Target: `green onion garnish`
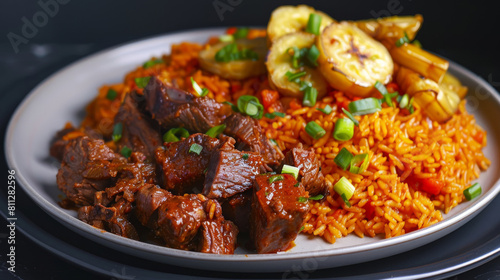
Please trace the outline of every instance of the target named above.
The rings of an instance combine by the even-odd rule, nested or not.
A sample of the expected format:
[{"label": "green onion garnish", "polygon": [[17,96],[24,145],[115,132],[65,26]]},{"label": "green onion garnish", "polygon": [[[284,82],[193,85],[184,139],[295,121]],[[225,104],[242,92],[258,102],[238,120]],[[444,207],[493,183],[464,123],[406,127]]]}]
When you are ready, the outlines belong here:
[{"label": "green onion garnish", "polygon": [[163,141],[167,143],[176,142],[180,140],[180,138],[186,138],[190,136],[189,132],[184,128],[180,127],[182,128],[173,128],[167,131],[163,136]]},{"label": "green onion garnish", "polygon": [[381,107],[378,99],[371,97],[370,98],[366,98],[350,102],[348,106],[349,111],[353,116],[369,114],[377,112],[381,110]]},{"label": "green onion garnish", "polygon": [[305,225],[301,226],[300,230],[299,228],[299,233],[304,230],[305,227],[303,226]]},{"label": "green onion garnish", "polygon": [[412,44],[419,48],[422,48],[422,45],[420,41],[418,40],[414,40],[413,39]]},{"label": "green onion garnish", "polygon": [[312,45],[309,49],[306,55],[307,61],[313,66],[317,66],[317,60],[319,57],[320,53],[316,46],[314,45]]},{"label": "green onion garnish", "polygon": [[480,183],[476,183],[471,186],[463,191],[463,193],[465,197],[467,200],[471,200],[475,198],[481,194],[482,190],[480,185],[478,184]]},{"label": "green onion garnish", "polygon": [[409,101],[409,104],[407,106],[408,109],[411,115],[412,114],[414,113],[414,109],[413,104],[414,97],[411,97]]},{"label": "green onion garnish", "polygon": [[205,134],[211,137],[215,138],[225,130],[226,126],[226,124],[220,124],[222,125],[215,126],[209,129]]},{"label": "green onion garnish", "polygon": [[270,184],[271,184],[278,181],[284,180],[284,176],[282,175],[276,175],[269,177],[268,181],[269,183]]},{"label": "green onion garnish", "polygon": [[408,94],[404,94],[401,98],[400,102],[399,103],[399,107],[403,109],[407,107],[409,103],[409,98]]},{"label": "green onion garnish", "polygon": [[330,105],[327,104],[324,108],[316,108],[316,110],[317,110],[324,113],[324,114],[329,115],[333,110]]},{"label": "green onion garnish", "polygon": [[203,148],[202,146],[196,143],[193,143],[190,147],[189,152],[195,153],[199,155],[200,155],[201,152]]},{"label": "green onion garnish", "polygon": [[195,91],[195,92],[198,97],[202,97],[207,95],[209,91],[207,88],[201,88],[198,84],[194,79],[193,77],[189,78],[191,79],[192,86]]},{"label": "green onion garnish", "polygon": [[113,128],[112,139],[115,142],[119,141],[121,139],[122,135],[123,127],[122,123],[116,123]]},{"label": "green onion garnish", "polygon": [[357,126],[359,126],[359,121],[356,119],[354,117],[351,113],[344,108],[342,108],[343,111],[346,116]]},{"label": "green onion garnish", "polygon": [[139,78],[135,78],[134,80],[137,86],[137,87],[142,89],[146,87],[149,82],[149,81],[151,77],[137,77]]},{"label": "green onion garnish", "polygon": [[[355,187],[351,184],[347,178],[343,177],[334,185],[334,190],[341,196],[343,196],[344,201],[348,201],[353,195],[355,190]],[[345,196],[345,200],[344,198]]]},{"label": "green onion garnish", "polygon": [[107,93],[106,97],[107,99],[112,101],[113,100],[117,97],[118,93],[114,90],[110,88]]},{"label": "green onion garnish", "polygon": [[235,43],[230,43],[219,50],[215,55],[215,60],[218,62],[228,62],[238,60],[257,60],[259,59],[258,54],[254,51],[249,49],[245,49],[239,50],[237,44]]},{"label": "green onion garnish", "polygon": [[294,73],[293,73],[289,71],[287,71],[285,75],[288,79],[290,81],[297,81],[295,80],[301,77],[306,75],[306,73],[305,71]]},{"label": "green onion garnish", "polygon": [[246,153],[242,155],[242,157],[245,161],[246,160],[249,158],[249,154]]},{"label": "green onion garnish", "polygon": [[246,38],[249,32],[249,28],[238,28],[233,34],[234,39]]},{"label": "green onion garnish", "polygon": [[313,107],[316,103],[318,92],[315,88],[311,87],[307,87],[304,92],[304,96],[303,103],[304,106]]},{"label": "green onion garnish", "polygon": [[354,156],[344,147],[343,147],[334,159],[334,161],[338,166],[344,170],[347,170],[347,167],[349,167]]},{"label": "green onion garnish", "polygon": [[164,62],[162,59],[154,59],[156,60],[151,60],[144,63],[143,66],[144,69],[147,69],[155,65],[160,64]]},{"label": "green onion garnish", "polygon": [[391,97],[392,97],[388,92],[386,88],[381,82],[377,81],[376,82],[374,86],[383,96],[383,101],[385,101],[389,106],[394,107]]},{"label": "green onion garnish", "polygon": [[307,198],[310,200],[320,200],[324,198],[324,195],[320,194],[317,195],[312,197]]},{"label": "green onion garnish", "polygon": [[317,35],[319,35],[320,27],[322,18],[321,16],[317,14],[311,13],[309,16],[308,22],[306,28],[306,32],[311,33]]},{"label": "green onion garnish", "polygon": [[239,98],[237,102],[237,106],[240,112],[242,112],[256,119],[261,119],[263,115],[264,107],[260,103],[257,97],[249,95],[244,95]]},{"label": "green onion garnish", "polygon": [[349,140],[353,137],[354,133],[354,122],[347,118],[342,118],[337,120],[335,126],[333,134],[333,136],[336,140],[341,141],[345,141]]},{"label": "green onion garnish", "polygon": [[225,104],[230,105],[233,111],[236,112],[240,112],[237,106],[236,106],[232,103],[228,101],[224,101],[223,104]]},{"label": "green onion garnish", "polygon": [[298,68],[301,66],[300,63],[301,53],[298,47],[294,46],[287,49],[286,53],[292,56],[292,64],[293,68]]},{"label": "green onion garnish", "polygon": [[224,42],[230,42],[234,41],[234,37],[233,36],[228,34],[224,34],[224,35],[219,36],[219,41]]},{"label": "green onion garnish", "polygon": [[404,32],[404,36],[397,40],[396,42],[396,46],[399,47],[406,43],[409,43],[410,41],[406,32]]},{"label": "green onion garnish", "polygon": [[126,158],[130,157],[130,156],[132,152],[132,150],[126,146],[123,146],[121,150],[120,151],[121,154]]},{"label": "green onion garnish", "polygon": [[318,139],[322,137],[326,134],[326,132],[320,125],[313,121],[311,121],[306,125],[305,130],[311,137],[317,140]]},{"label": "green onion garnish", "polygon": [[289,174],[293,175],[296,180],[298,177],[299,172],[299,168],[294,166],[287,165],[285,164],[282,169],[281,173],[284,174]]},{"label": "green onion garnish", "polygon": [[299,202],[304,203],[308,201],[308,198],[304,197],[300,196],[302,197],[298,197],[297,200]]},{"label": "green onion garnish", "polygon": [[359,174],[364,172],[368,166],[369,162],[369,155],[366,153],[362,153],[364,154],[359,154],[353,157],[350,163],[350,167],[349,171],[355,174]]},{"label": "green onion garnish", "polygon": [[270,119],[274,119],[277,116],[282,117],[282,118],[286,116],[286,114],[281,112],[274,112],[272,113],[266,113],[264,116]]},{"label": "green onion garnish", "polygon": [[345,193],[344,193],[340,195],[342,199],[347,207],[351,207],[351,205],[348,199],[347,198]]}]

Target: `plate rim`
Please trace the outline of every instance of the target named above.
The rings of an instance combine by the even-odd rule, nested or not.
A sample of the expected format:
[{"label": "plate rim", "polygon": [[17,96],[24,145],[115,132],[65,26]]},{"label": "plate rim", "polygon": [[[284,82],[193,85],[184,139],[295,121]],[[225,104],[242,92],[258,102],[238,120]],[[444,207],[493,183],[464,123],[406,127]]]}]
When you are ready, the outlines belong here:
[{"label": "plate rim", "polygon": [[[376,242],[341,248],[328,248],[307,252],[289,252],[281,254],[264,255],[258,254],[216,255],[185,251],[154,245],[118,236],[108,232],[103,232],[84,223],[63,211],[36,192],[19,170],[15,156],[9,147],[13,142],[15,125],[31,103],[35,96],[39,95],[43,86],[51,82],[63,73],[101,56],[114,52],[136,48],[141,44],[151,44],[156,41],[160,41],[179,36],[193,36],[200,33],[205,34],[209,33],[220,34],[226,29],[222,28],[205,28],[182,31],[153,36],[120,44],[88,55],[66,66],[55,72],[41,82],[27,95],[16,109],[8,124],[5,136],[4,149],[8,166],[16,171],[18,181],[25,192],[36,202],[38,206],[65,226],[71,226],[79,231],[96,236],[106,242],[111,242],[119,246],[132,247],[135,251],[139,248],[155,255],[164,255],[184,258],[194,260],[216,262],[255,262],[293,260],[314,257],[327,257],[364,252],[392,247],[408,241],[417,241],[426,236],[438,233],[453,225],[465,219],[469,220],[479,213],[500,191],[500,177],[487,192],[482,194],[481,199],[474,201],[471,205],[455,214],[454,216],[423,229],[388,239],[381,239]],[[451,72],[458,72],[462,75],[467,76],[476,83],[487,90],[488,96],[493,97],[500,105],[500,96],[496,90],[479,76],[449,59]],[[166,47],[164,54],[170,50]],[[162,252],[157,252],[160,247]]]}]

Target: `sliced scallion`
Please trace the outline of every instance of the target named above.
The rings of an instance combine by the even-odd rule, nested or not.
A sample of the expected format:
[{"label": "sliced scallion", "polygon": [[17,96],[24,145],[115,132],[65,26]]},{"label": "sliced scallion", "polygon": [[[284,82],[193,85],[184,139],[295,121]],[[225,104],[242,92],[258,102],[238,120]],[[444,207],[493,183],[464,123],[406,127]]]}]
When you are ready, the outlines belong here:
[{"label": "sliced scallion", "polygon": [[324,114],[329,115],[333,110],[330,105],[327,104],[324,108],[319,108],[315,109],[317,110],[324,113]]},{"label": "sliced scallion", "polygon": [[344,147],[343,147],[334,159],[334,161],[337,165],[338,166],[344,170],[348,170],[346,169],[350,166],[351,160],[352,160],[354,156]]},{"label": "sliced scallion", "polygon": [[240,112],[237,106],[236,106],[232,103],[228,101],[224,101],[223,104],[225,104],[230,105],[233,111],[236,112]]},{"label": "sliced scallion", "polygon": [[209,90],[206,88],[201,88],[198,84],[194,79],[193,77],[190,77],[193,89],[195,90],[196,96],[201,97],[206,96],[208,94]]},{"label": "sliced scallion", "polygon": [[112,139],[115,142],[119,141],[122,137],[123,128],[123,124],[121,123],[116,123],[113,128]]},{"label": "sliced scallion", "polygon": [[196,143],[193,143],[190,147],[189,152],[195,153],[199,155],[200,155],[201,152],[203,148],[202,146]]},{"label": "sliced scallion", "polygon": [[355,189],[355,188],[347,178],[343,177],[334,185],[334,191],[338,193],[341,197],[343,195],[345,196],[345,200],[344,201],[348,200],[353,196]]},{"label": "sliced scallion", "polygon": [[304,106],[313,107],[316,103],[318,93],[317,89],[316,89],[312,87],[307,87],[304,92],[304,96],[303,103]]},{"label": "sliced scallion", "polygon": [[242,159],[247,160],[249,158],[249,154],[246,153],[242,155]]},{"label": "sliced scallion", "polygon": [[219,41],[224,42],[230,42],[234,41],[234,37],[232,35],[227,34],[219,36]]},{"label": "sliced scallion", "polygon": [[137,86],[137,87],[142,89],[146,87],[149,82],[151,77],[137,77],[139,78],[135,78],[134,80]]},{"label": "sliced scallion", "polygon": [[340,195],[342,199],[347,207],[351,207],[351,203],[350,205],[349,198],[348,200],[345,193],[344,193]]},{"label": "sliced scallion", "polygon": [[334,138],[339,141],[345,141],[349,140],[353,137],[354,133],[354,122],[347,118],[341,118],[336,121],[334,130],[333,135]]},{"label": "sliced scallion", "polygon": [[288,79],[290,81],[297,81],[295,80],[301,77],[306,75],[306,72],[304,71],[299,72],[295,73],[293,73],[289,71],[287,71],[285,75]]},{"label": "sliced scallion", "polygon": [[169,130],[163,135],[163,141],[167,143],[176,142],[180,140],[180,138],[186,138],[190,136],[189,132],[184,128],[173,128]]},{"label": "sliced scallion", "polygon": [[234,39],[246,38],[249,32],[249,28],[243,27],[244,28],[239,28],[231,35],[235,38]]},{"label": "sliced scallion", "polygon": [[352,173],[357,174],[363,173],[367,168],[369,163],[369,155],[366,153],[362,153],[364,154],[359,154],[354,156],[351,161],[350,163],[350,167],[349,171]]},{"label": "sliced scallion", "polygon": [[296,180],[298,177],[299,172],[299,168],[294,166],[287,165],[285,164],[282,169],[281,173],[284,174],[289,174],[293,175]]},{"label": "sliced scallion", "polygon": [[399,103],[399,107],[403,109],[407,107],[409,103],[409,98],[408,94],[404,94],[401,98],[400,102]]},{"label": "sliced scallion", "polygon": [[317,35],[319,35],[320,27],[322,18],[321,16],[317,14],[311,13],[309,16],[308,22],[306,28],[306,32],[311,33]]},{"label": "sliced scallion", "polygon": [[157,59],[153,60],[150,60],[144,63],[143,66],[144,69],[147,69],[155,65],[160,64],[164,62],[162,59]]},{"label": "sliced scallion", "polygon": [[257,97],[249,95],[244,95],[240,97],[239,98],[237,102],[237,106],[240,112],[244,113],[256,119],[261,119],[263,115],[264,107],[260,103]]},{"label": "sliced scallion", "polygon": [[311,121],[306,125],[305,130],[307,133],[309,135],[316,140],[322,137],[326,134],[326,132],[320,125],[313,121]]},{"label": "sliced scallion", "polygon": [[388,93],[388,92],[386,88],[380,81],[376,81],[375,85],[373,86],[383,95],[389,94]]},{"label": "sliced scallion", "polygon": [[307,61],[313,66],[317,66],[317,60],[319,57],[320,53],[316,46],[314,45],[312,45],[309,49],[306,55]]},{"label": "sliced scallion", "polygon": [[110,88],[107,93],[106,97],[107,99],[112,101],[113,100],[117,97],[118,93],[114,90]]},{"label": "sliced scallion", "polygon": [[277,116],[282,117],[282,118],[286,116],[286,114],[281,112],[274,112],[272,113],[266,113],[264,116],[270,119],[274,119]]},{"label": "sliced scallion", "polygon": [[126,146],[125,147],[124,145],[120,151],[121,154],[126,158],[130,157],[131,156],[132,150]]},{"label": "sliced scallion", "polygon": [[215,138],[225,130],[226,126],[226,124],[220,124],[222,125],[215,126],[209,129],[205,134],[211,137]]},{"label": "sliced scallion", "polygon": [[302,197],[298,197],[297,200],[299,202],[304,203],[308,201],[308,198],[304,197],[300,196]]},{"label": "sliced scallion", "polygon": [[406,43],[410,43],[410,41],[406,32],[404,32],[404,36],[400,38],[396,41],[396,46],[399,47],[400,47]]},{"label": "sliced scallion", "polygon": [[276,175],[269,177],[268,181],[269,183],[270,184],[271,184],[278,181],[284,180],[284,176],[282,175]]},{"label": "sliced scallion", "polygon": [[324,198],[324,195],[320,194],[318,194],[318,195],[307,198],[310,200],[320,200]]},{"label": "sliced scallion", "polygon": [[346,116],[357,126],[359,126],[359,121],[356,119],[354,117],[351,113],[344,108],[342,108],[343,111]]},{"label": "sliced scallion", "polygon": [[475,198],[481,194],[482,190],[480,185],[478,184],[480,183],[476,183],[471,186],[463,191],[463,193],[465,197],[467,200],[471,200]]},{"label": "sliced scallion", "polygon": [[367,98],[366,98],[350,102],[348,106],[349,111],[353,116],[369,114],[377,112],[381,110],[381,108],[379,100],[375,98],[371,97]]}]

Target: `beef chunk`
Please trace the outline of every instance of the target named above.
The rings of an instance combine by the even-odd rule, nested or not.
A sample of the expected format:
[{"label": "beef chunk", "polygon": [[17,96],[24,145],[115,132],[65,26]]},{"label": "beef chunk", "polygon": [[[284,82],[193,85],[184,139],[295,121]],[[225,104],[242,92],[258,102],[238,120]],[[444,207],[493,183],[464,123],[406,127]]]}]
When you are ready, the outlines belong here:
[{"label": "beef chunk", "polygon": [[197,195],[187,195],[185,196],[174,196],[169,198],[164,202],[161,205],[158,210],[158,220],[157,222],[159,234],[166,243],[168,247],[187,250],[193,250],[197,246],[192,241],[196,236],[201,225],[206,219],[206,214],[202,204]]},{"label": "beef chunk", "polygon": [[206,97],[196,97],[190,93],[171,86],[166,85],[156,77],[151,77],[150,81],[144,89],[144,94],[146,101],[146,108],[157,122],[165,129],[177,127],[184,127],[191,132],[199,132],[204,133],[211,128],[220,124],[227,115],[231,114],[231,110],[229,106],[215,101],[216,100]]},{"label": "beef chunk", "polygon": [[117,202],[116,206],[108,207],[99,204],[94,206],[85,206],[78,209],[78,218],[83,221],[98,228],[106,230],[118,235],[129,238],[138,240],[139,237],[135,228],[128,219],[127,215],[130,211],[132,207],[128,202],[122,200],[122,201]]},{"label": "beef chunk", "polygon": [[173,196],[171,193],[152,184],[145,184],[137,191],[135,195],[136,209],[136,216],[141,224],[150,228],[157,228],[157,215],[156,210],[169,198]]},{"label": "beef chunk", "polygon": [[[159,148],[156,152],[156,160],[161,170],[162,179],[166,189],[174,192],[177,194],[182,194],[192,192],[201,192],[202,187],[205,179],[205,173],[211,156],[214,151],[218,150],[221,144],[219,140],[208,136],[204,134],[194,134],[189,137],[180,141],[168,143],[165,148]],[[190,152],[190,148],[194,143],[203,146],[200,155],[194,152]]]},{"label": "beef chunk", "polygon": [[250,226],[250,216],[252,200],[253,190],[248,190],[248,191],[234,195],[225,200],[222,204],[222,208],[223,216],[227,219],[235,223],[238,228],[240,233],[248,233]]},{"label": "beef chunk", "polygon": [[163,143],[158,125],[155,123],[147,116],[140,111],[138,105],[133,96],[135,96],[135,91],[126,96],[118,112],[115,117],[115,124],[121,123],[122,127],[122,132],[121,137],[117,143],[119,150],[125,146],[132,149],[134,151],[143,153],[149,159],[153,159],[156,148]]},{"label": "beef chunk", "polygon": [[72,132],[74,132],[78,130],[70,124],[67,124],[65,128],[57,132],[52,141],[51,142],[50,151],[50,155],[55,158],[59,161],[62,161],[65,146],[68,144],[69,140],[65,136]]},{"label": "beef chunk", "polygon": [[230,221],[225,220],[221,219],[215,220],[209,220],[202,222],[201,227],[201,233],[200,242],[199,246],[198,251],[206,253],[223,254],[233,254],[236,247],[238,229],[235,224]]},{"label": "beef chunk", "polygon": [[270,142],[266,137],[257,121],[249,116],[244,116],[241,114],[234,114],[225,119],[226,128],[224,132],[227,135],[236,138],[236,149],[246,151],[252,151],[262,155],[265,164],[269,165],[272,167],[279,167],[284,156],[280,150],[272,144]]},{"label": "beef chunk", "polygon": [[214,153],[210,160],[209,165],[204,184],[203,193],[206,196],[210,198],[226,198],[250,189],[252,186],[255,175],[259,174],[260,167],[262,164],[262,157],[258,154],[250,152],[242,152],[234,149],[232,150],[221,150],[214,152]]},{"label": "beef chunk", "polygon": [[93,140],[84,136],[69,141],[65,147],[61,165],[57,175],[57,182],[59,189],[65,193],[68,199],[72,201],[77,205],[91,205],[94,199],[94,193],[97,191],[102,191],[112,183],[111,179],[117,175],[117,171],[113,167],[112,161],[116,159],[117,155],[110,149],[106,146],[102,140]]},{"label": "beef chunk", "polygon": [[296,147],[287,152],[285,157],[284,164],[294,166],[299,168],[299,176],[298,180],[304,185],[306,191],[312,196],[325,192],[326,186],[325,179],[320,169],[321,165],[317,158],[313,148],[306,150],[301,147]]},{"label": "beef chunk", "polygon": [[288,174],[283,174],[279,175],[258,175],[255,180],[253,196],[251,217],[252,221],[251,226],[251,237],[258,253],[272,253],[287,250],[295,239],[303,223],[305,217],[309,210],[309,205],[307,202],[308,194],[300,183],[298,185],[294,177]]}]

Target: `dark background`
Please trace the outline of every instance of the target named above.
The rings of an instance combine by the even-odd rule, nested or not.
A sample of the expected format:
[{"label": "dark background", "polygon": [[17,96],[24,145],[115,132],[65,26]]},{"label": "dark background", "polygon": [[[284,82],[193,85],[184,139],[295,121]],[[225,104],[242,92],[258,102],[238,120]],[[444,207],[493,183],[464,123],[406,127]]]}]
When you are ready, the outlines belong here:
[{"label": "dark background", "polygon": [[[341,20],[365,19],[379,16],[424,14],[424,25],[417,37],[424,48],[451,59],[476,73],[495,87],[500,90],[500,71],[498,65],[500,61],[498,30],[500,26],[500,13],[494,1],[421,1],[414,0],[352,1],[276,1],[220,0],[192,1],[185,0],[167,1],[147,1],[58,0],[42,0],[41,3],[57,3],[57,10],[54,4],[48,6],[52,14],[45,17],[40,13],[44,10],[38,1],[0,0],[0,70],[1,142],[2,152],[0,169],[3,175],[7,169],[3,153],[3,140],[7,122],[15,109],[27,93],[47,76],[68,64],[84,56],[114,45],[170,32],[217,26],[265,26],[273,9],[284,4],[295,5],[305,3],[331,15],[334,19]],[[60,261],[27,239],[19,236],[22,241],[19,250],[29,255],[22,263],[22,279],[39,279],[53,273],[55,279],[64,279],[65,271],[76,272],[76,267],[64,264],[64,269],[43,268],[47,263]],[[486,266],[455,279],[465,279],[485,271],[499,270],[498,259]],[[26,20],[32,23],[38,21],[39,26],[35,30],[22,30]],[[19,39],[18,46],[14,48],[11,39],[17,35],[30,38]],[[0,268],[0,279],[5,268],[5,264]],[[2,228],[0,234],[6,231]]]}]

